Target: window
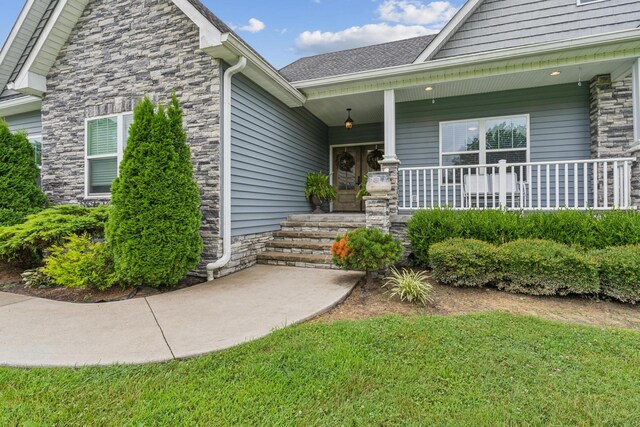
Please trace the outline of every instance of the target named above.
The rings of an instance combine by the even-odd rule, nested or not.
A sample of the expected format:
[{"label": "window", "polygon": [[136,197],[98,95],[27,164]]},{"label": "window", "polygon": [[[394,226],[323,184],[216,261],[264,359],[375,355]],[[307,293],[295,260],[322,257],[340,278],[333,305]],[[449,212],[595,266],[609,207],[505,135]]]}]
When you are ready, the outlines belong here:
[{"label": "window", "polygon": [[35,160],[38,167],[39,168],[41,168],[42,164],[42,154],[41,156],[42,148],[42,136],[40,135],[29,135],[29,141],[32,145],[34,149],[35,155]]},{"label": "window", "polygon": [[86,196],[108,196],[113,182],[118,175],[120,163],[122,159],[129,133],[129,129],[133,121],[131,113],[86,120],[86,161],[85,165],[86,175]]},{"label": "window", "polygon": [[[441,122],[440,127],[440,149],[441,155],[440,162],[441,166],[493,165],[504,159],[509,163],[525,163],[529,161],[529,115],[489,118],[450,122]],[[449,175],[450,183],[454,176],[451,171]]]}]

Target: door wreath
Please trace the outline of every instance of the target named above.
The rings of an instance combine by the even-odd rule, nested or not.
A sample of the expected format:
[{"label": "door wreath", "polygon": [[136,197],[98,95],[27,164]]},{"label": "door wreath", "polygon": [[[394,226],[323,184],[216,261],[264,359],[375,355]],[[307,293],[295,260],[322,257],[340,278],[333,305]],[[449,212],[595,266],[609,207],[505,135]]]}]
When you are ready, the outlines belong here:
[{"label": "door wreath", "polygon": [[368,154],[367,158],[367,162],[370,169],[374,171],[380,171],[381,169],[379,162],[384,159],[384,151],[383,151],[379,149],[375,149]]},{"label": "door wreath", "polygon": [[337,158],[337,161],[339,170],[346,172],[350,172],[354,166],[355,164],[355,160],[353,156],[348,152],[344,152],[339,154]]}]

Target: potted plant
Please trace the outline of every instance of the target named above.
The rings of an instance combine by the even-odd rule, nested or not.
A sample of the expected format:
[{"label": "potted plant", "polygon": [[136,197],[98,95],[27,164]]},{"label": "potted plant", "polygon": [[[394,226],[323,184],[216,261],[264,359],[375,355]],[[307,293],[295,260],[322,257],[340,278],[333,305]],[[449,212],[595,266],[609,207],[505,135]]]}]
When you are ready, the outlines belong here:
[{"label": "potted plant", "polygon": [[319,214],[323,213],[322,206],[324,202],[332,201],[336,199],[336,191],[329,183],[329,176],[319,172],[315,173],[311,172],[307,174],[305,189],[305,195],[307,200],[311,201],[315,208],[314,214]]}]

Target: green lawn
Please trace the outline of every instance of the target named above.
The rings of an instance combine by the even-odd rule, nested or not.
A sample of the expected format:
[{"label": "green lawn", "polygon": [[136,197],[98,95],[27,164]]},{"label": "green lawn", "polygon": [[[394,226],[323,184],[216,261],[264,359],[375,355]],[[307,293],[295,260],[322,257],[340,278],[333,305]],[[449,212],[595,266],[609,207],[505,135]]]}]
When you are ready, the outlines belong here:
[{"label": "green lawn", "polygon": [[365,321],[301,325],[277,332],[270,337],[228,351],[187,361],[139,367],[25,370],[0,368],[0,425],[100,425],[214,425],[325,425],[329,426],[352,425],[581,425],[640,426],[640,333],[576,326],[501,314],[488,314],[459,317],[388,317]]}]

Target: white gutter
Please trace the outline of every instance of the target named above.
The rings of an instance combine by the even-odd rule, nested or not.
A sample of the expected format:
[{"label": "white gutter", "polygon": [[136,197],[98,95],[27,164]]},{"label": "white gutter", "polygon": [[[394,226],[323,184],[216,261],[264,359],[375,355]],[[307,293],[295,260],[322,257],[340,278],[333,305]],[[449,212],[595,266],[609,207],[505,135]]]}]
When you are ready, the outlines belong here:
[{"label": "white gutter", "polygon": [[231,136],[232,78],[235,74],[240,73],[247,67],[247,59],[243,55],[236,64],[225,71],[223,79],[223,107],[221,113],[223,117],[222,140],[222,156],[220,160],[221,164],[222,177],[222,189],[223,195],[221,208],[222,232],[221,236],[223,240],[223,256],[215,262],[207,265],[207,272],[208,280],[214,280],[214,271],[224,267],[231,260],[231,153]]}]

